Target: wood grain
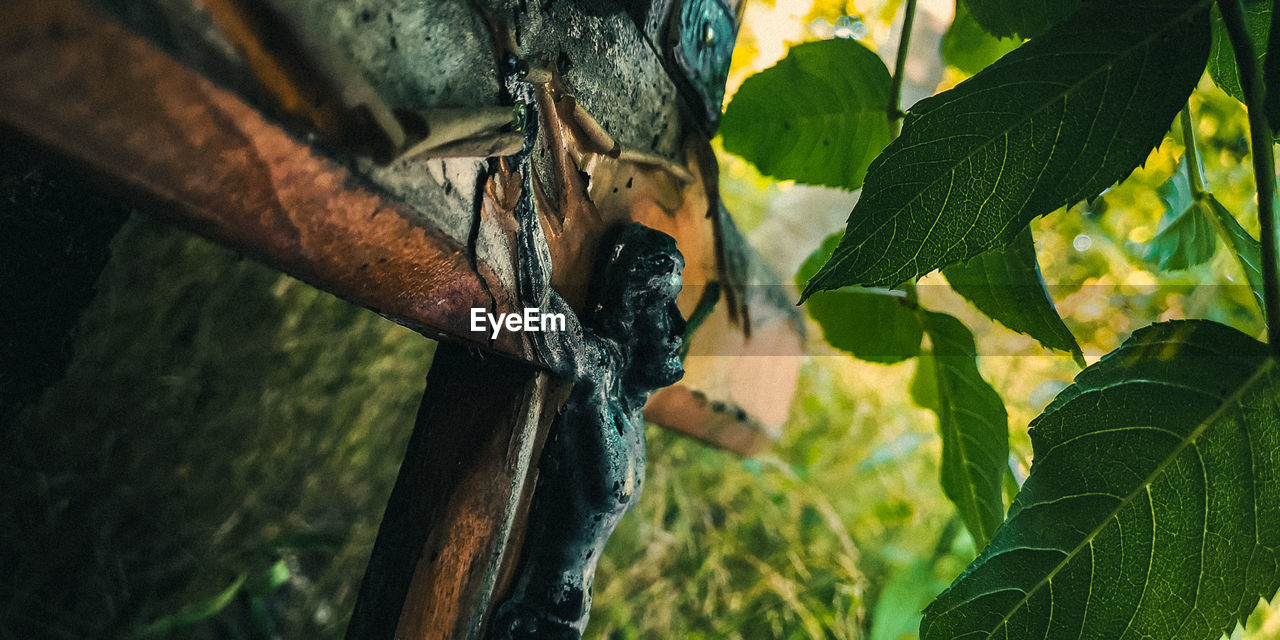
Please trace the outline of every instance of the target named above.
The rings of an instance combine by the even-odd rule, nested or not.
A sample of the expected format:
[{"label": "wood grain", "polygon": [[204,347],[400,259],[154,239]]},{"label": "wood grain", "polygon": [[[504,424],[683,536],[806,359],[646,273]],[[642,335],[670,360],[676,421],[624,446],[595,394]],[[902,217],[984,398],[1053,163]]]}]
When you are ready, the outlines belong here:
[{"label": "wood grain", "polygon": [[501,593],[516,559],[510,539],[517,536],[536,478],[536,462],[547,428],[570,388],[529,366],[496,358],[481,358],[462,348],[442,342],[435,355],[414,432],[382,522],[364,582],[347,633],[348,640],[399,639],[478,640],[494,593]]},{"label": "wood grain", "polygon": [[149,212],[162,216],[302,280],[433,337],[444,337],[528,360],[534,356],[520,335],[508,331],[492,343],[470,331],[469,312],[472,307],[512,311],[512,299],[483,262],[473,268],[463,246],[419,220],[401,204],[377,192],[340,164],[294,138],[235,95],[216,86],[154,46],[76,0],[11,0],[0,4],[0,121],[86,165],[111,187],[126,192]]}]

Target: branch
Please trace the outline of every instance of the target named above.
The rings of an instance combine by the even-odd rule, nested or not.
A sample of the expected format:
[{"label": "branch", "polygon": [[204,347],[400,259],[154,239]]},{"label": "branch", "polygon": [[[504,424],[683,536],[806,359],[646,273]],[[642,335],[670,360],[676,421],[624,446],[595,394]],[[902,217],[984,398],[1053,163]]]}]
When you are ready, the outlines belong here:
[{"label": "branch", "polygon": [[[901,124],[905,114],[900,107],[901,91],[904,80],[910,40],[916,8],[917,0],[907,0],[895,62],[888,107],[888,114],[891,131],[891,138],[895,139],[901,134]],[[906,294],[904,302],[908,307],[920,311],[917,284],[913,282],[904,283],[901,288]]]},{"label": "branch", "polygon": [[1245,26],[1241,0],[1219,0],[1218,4],[1234,51],[1249,120],[1252,154],[1258,201],[1258,213],[1261,231],[1264,302],[1269,344],[1274,355],[1280,357],[1280,276],[1277,272],[1277,258],[1280,251],[1280,239],[1277,235],[1275,188],[1275,168],[1272,142],[1273,134],[1264,109],[1266,89],[1251,40]]},{"label": "branch", "polygon": [[901,121],[905,114],[900,108],[900,100],[909,48],[909,44],[916,10],[917,0],[907,0],[898,49],[897,50],[888,107],[888,112],[892,137],[896,138],[901,132]]}]

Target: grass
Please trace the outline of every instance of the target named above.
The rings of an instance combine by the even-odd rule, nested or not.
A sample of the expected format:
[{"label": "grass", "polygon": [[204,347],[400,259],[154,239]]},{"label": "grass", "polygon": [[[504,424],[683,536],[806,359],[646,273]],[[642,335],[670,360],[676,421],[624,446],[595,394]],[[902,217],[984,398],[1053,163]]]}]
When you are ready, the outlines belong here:
[{"label": "grass", "polygon": [[[378,317],[201,240],[148,221],[134,218],[121,233],[82,323],[69,372],[11,427],[0,461],[0,638],[341,638],[413,420],[434,344]],[[919,611],[976,553],[937,485],[938,444],[932,414],[910,405],[905,389],[915,364],[872,365],[815,348],[820,355],[805,367],[783,443],[754,460],[742,460],[651,426],[645,495],[611,540],[598,572],[589,639],[898,639],[914,637]],[[984,359],[984,373],[1009,403],[1014,450],[1028,454],[1024,426],[1048,398],[1042,386],[1070,375],[1066,357]],[[1234,640],[1275,638],[1279,617],[1264,607]],[[965,318],[984,341],[992,324]]]},{"label": "grass", "polygon": [[[7,497],[0,511],[0,638],[120,637],[226,590],[241,574],[259,572],[284,559],[291,579],[268,599],[267,632],[293,637],[340,637],[412,424],[434,344],[376,316],[200,240],[144,220],[132,220],[114,243],[114,256],[99,281],[99,293],[85,313],[69,374],[18,420],[0,457],[0,473]],[[185,637],[257,636],[248,602],[237,601],[214,617],[183,629]]]},{"label": "grass", "polygon": [[[10,429],[10,446],[0,452],[0,474],[7,489],[0,517],[0,638],[134,637],[147,630],[190,638],[341,637],[411,427],[433,344],[404,329],[197,238],[136,218],[121,233],[81,326],[69,372]],[[911,558],[935,544],[917,531],[940,529],[947,517],[935,489],[912,479],[937,475],[931,458],[911,455],[911,464],[869,464],[866,460],[910,431],[927,451],[932,427],[913,408],[850,395],[843,380],[876,367],[826,357],[807,369],[787,440],[771,454],[747,462],[655,428],[650,430],[650,473],[641,506],[623,522],[600,567],[590,638],[858,638],[867,626],[878,583],[897,565],[878,550],[897,544]],[[240,587],[280,566],[288,580],[267,592]],[[910,365],[890,370],[905,382]]]}]

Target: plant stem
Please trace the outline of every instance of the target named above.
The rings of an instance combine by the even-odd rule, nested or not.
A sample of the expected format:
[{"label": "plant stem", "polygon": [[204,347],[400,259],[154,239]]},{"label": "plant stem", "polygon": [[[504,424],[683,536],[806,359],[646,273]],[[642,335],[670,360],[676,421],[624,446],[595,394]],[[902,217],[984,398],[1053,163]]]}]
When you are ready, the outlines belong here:
[{"label": "plant stem", "polygon": [[1197,152],[1194,126],[1190,111],[1189,103],[1181,110],[1181,122],[1185,152],[1190,188],[1193,196],[1199,201],[1207,192],[1203,177],[1202,168]]},{"label": "plant stem", "polygon": [[1242,0],[1219,0],[1218,3],[1235,56],[1245,100],[1250,127],[1251,147],[1257,193],[1261,237],[1264,304],[1269,344],[1274,355],[1280,358],[1280,276],[1277,272],[1277,260],[1280,253],[1280,239],[1277,235],[1276,184],[1273,144],[1273,134],[1264,109],[1266,89],[1251,40],[1245,26]]},{"label": "plant stem", "polygon": [[910,40],[916,9],[917,0],[907,0],[895,62],[888,107],[888,115],[890,123],[892,137],[895,138],[900,134],[902,121],[904,114],[900,107],[901,90],[904,80]]},{"label": "plant stem", "polygon": [[917,282],[913,281],[902,284],[900,288],[905,294],[903,302],[909,308],[918,312],[922,309],[919,304],[919,296]]},{"label": "plant stem", "polygon": [[[917,0],[907,0],[904,15],[896,57],[887,112],[891,131],[891,139],[895,139],[901,134],[901,125],[904,114],[900,107],[901,93],[904,77]],[[915,281],[903,284],[900,288],[906,293],[904,302],[909,308],[920,311],[917,285]]]}]

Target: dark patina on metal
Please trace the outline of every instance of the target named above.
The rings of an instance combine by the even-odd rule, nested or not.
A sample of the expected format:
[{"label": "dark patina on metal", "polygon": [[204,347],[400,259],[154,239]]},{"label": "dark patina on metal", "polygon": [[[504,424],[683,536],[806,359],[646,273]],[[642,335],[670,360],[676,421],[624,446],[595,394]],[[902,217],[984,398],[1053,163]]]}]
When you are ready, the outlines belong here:
[{"label": "dark patina on metal", "polygon": [[[573,391],[551,428],[539,464],[538,483],[533,495],[523,553],[510,597],[500,606],[491,624],[490,638],[497,640],[580,638],[588,620],[595,569],[607,540],[625,513],[638,501],[644,481],[645,463],[644,423],[641,411],[651,392],[676,382],[684,375],[679,353],[686,324],[676,305],[684,260],[670,235],[633,223],[617,227],[607,234],[581,322],[555,292],[543,287],[547,305],[567,312],[571,324],[567,332],[538,334],[546,361],[560,374],[575,381]],[[521,248],[527,258],[537,240],[537,221],[527,212],[521,214]],[[526,286],[538,287],[542,272],[536,257],[520,277]]]},{"label": "dark patina on metal", "polygon": [[638,223],[616,225],[603,234],[580,314],[552,286],[552,261],[536,195],[537,174],[531,162],[537,134],[539,106],[520,60],[511,54],[503,61],[505,91],[529,113],[525,148],[513,157],[492,163],[490,171],[516,178],[521,192],[509,214],[514,217],[518,291],[523,305],[566,317],[565,331],[528,333],[541,362],[560,377],[574,382],[573,390],[551,426],[538,465],[538,480],[532,498],[523,550],[511,592],[490,623],[489,637],[498,640],[580,638],[589,617],[594,572],[604,547],[621,518],[638,500],[646,473],[643,408],[651,393],[678,381],[684,375],[680,352],[686,325],[677,304],[684,261],[673,237]]}]

